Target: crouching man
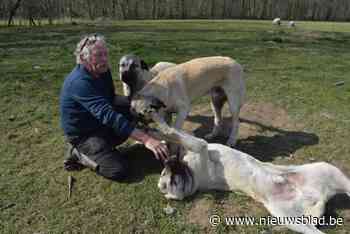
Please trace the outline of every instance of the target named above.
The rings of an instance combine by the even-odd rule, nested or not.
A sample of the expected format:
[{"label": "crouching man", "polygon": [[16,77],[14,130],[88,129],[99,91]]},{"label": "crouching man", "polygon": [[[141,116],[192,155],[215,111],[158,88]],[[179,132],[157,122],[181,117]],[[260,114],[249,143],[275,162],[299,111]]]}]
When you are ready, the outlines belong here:
[{"label": "crouching man", "polygon": [[72,170],[79,169],[85,166],[91,168],[98,174],[112,180],[123,180],[128,174],[128,163],[125,159],[115,147],[121,144],[129,138],[142,142],[148,149],[152,151],[157,159],[164,160],[168,157],[168,150],[165,144],[143,132],[135,127],[135,122],[129,111],[129,103],[126,97],[122,96],[116,95],[108,62],[108,53],[105,40],[102,35],[90,35],[84,37],[77,45],[75,52],[77,64],[73,70],[66,78],[61,89],[60,100],[60,107],[61,123],[68,145],[68,154],[64,164],[65,170]]}]

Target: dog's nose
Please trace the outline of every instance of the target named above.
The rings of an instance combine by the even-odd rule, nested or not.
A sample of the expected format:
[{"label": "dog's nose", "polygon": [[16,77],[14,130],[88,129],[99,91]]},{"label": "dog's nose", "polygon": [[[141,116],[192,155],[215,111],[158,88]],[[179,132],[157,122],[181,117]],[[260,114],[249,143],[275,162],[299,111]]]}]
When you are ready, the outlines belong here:
[{"label": "dog's nose", "polygon": [[133,78],[128,70],[125,70],[121,72],[121,80],[125,83],[126,83],[130,85],[131,81],[132,77]]},{"label": "dog's nose", "polygon": [[121,72],[122,76],[125,76],[123,77],[127,76],[128,72],[129,74],[129,70],[122,70]]},{"label": "dog's nose", "polygon": [[138,113],[137,116],[139,119],[144,120],[145,119],[145,115],[144,115],[140,113]]},{"label": "dog's nose", "polygon": [[140,117],[140,113],[139,115],[136,111],[132,106],[130,109],[130,111],[131,115],[135,117]]}]

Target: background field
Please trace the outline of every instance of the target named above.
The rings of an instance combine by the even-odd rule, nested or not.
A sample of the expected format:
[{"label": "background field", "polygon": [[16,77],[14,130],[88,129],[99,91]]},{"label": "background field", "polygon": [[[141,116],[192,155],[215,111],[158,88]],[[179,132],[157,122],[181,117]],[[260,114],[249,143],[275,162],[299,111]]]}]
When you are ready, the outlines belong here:
[{"label": "background field", "polygon": [[[97,176],[88,170],[70,173],[63,170],[64,140],[59,124],[58,99],[61,86],[64,78],[74,66],[73,49],[83,34],[97,32],[106,36],[115,83],[120,91],[117,70],[118,58],[127,53],[134,53],[142,57],[150,65],[160,61],[182,62],[200,56],[223,55],[233,57],[244,66],[248,86],[247,103],[243,110],[240,137],[237,148],[253,155],[261,160],[282,164],[298,164],[315,161],[327,161],[339,167],[350,176],[350,107],[350,23],[297,22],[297,28],[273,27],[270,21],[208,20],[181,21],[125,21],[106,24],[88,24],[33,27],[0,27],[0,187],[0,233],[7,233],[204,233],[224,232],[237,233],[259,233],[271,230],[275,233],[292,233],[267,226],[242,226],[226,227],[222,224],[213,229],[208,223],[208,215],[215,214],[226,216],[267,216],[267,212],[260,204],[242,194],[218,192],[198,193],[182,202],[166,201],[159,192],[156,185],[161,167],[143,147],[132,147],[130,159],[133,167],[129,183],[115,183]],[[198,101],[185,127],[200,136],[208,132],[212,119],[207,96]],[[339,196],[330,202],[327,215],[344,217],[345,226],[327,227],[323,230],[328,233],[350,233],[350,212],[349,199]],[[69,175],[75,176],[76,180],[71,198],[67,199],[67,179]],[[177,209],[173,215],[166,215],[163,210],[168,204]],[[344,85],[335,85],[341,81]]]}]

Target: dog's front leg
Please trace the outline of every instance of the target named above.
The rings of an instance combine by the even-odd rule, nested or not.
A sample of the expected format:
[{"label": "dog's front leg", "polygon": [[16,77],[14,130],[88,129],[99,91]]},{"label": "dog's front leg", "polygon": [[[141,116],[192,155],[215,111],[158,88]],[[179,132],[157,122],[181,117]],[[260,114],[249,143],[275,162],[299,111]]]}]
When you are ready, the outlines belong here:
[{"label": "dog's front leg", "polygon": [[172,128],[168,128],[170,129],[165,132],[170,133],[172,133],[170,135],[168,134],[167,136],[171,136],[172,139],[177,139],[175,140],[188,150],[197,153],[201,154],[204,152],[202,151],[207,151],[207,144],[208,144],[205,140],[198,138],[195,137],[181,130]]},{"label": "dog's front leg", "polygon": [[178,129],[182,129],[182,127],[190,111],[190,107],[188,106],[184,107],[178,109],[180,109],[178,113],[177,114],[175,122],[173,126],[174,128]]},{"label": "dog's front leg", "polygon": [[163,117],[163,118],[165,121],[169,126],[172,125],[172,113],[170,112],[164,112]]},{"label": "dog's front leg", "polygon": [[198,153],[202,153],[203,150],[207,150],[207,145],[208,143],[204,140],[200,138],[195,137],[179,129],[177,129],[173,128],[166,124],[166,123],[163,118],[156,113],[152,114],[152,118],[157,125],[160,132],[164,137],[166,140],[172,142],[177,143],[182,145],[187,149],[194,152]]}]

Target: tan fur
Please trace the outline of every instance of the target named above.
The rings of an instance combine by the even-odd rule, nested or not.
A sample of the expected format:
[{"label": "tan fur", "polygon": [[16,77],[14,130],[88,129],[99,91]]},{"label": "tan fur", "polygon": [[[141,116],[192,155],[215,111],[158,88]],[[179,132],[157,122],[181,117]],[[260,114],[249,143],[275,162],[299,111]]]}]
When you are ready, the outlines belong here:
[{"label": "tan fur", "polygon": [[[166,107],[165,113],[176,112],[177,116],[174,126],[179,129],[182,128],[183,123],[191,109],[191,102],[196,99],[208,93],[212,92],[213,89],[218,88],[222,91],[222,95],[226,95],[229,106],[232,116],[232,130],[227,144],[231,146],[235,145],[237,138],[239,123],[238,117],[240,109],[243,104],[245,92],[245,82],[243,78],[243,71],[241,65],[234,60],[228,57],[223,57],[217,56],[215,57],[207,57],[194,59],[184,63],[168,68],[161,72],[138,92],[139,97],[133,100],[132,105],[134,109],[137,113],[145,114],[150,107],[151,102],[146,100],[142,100],[142,97],[155,98],[164,103]],[[222,129],[221,107],[217,108],[214,101],[213,109],[215,116],[213,133],[214,137],[220,133]]]}]

